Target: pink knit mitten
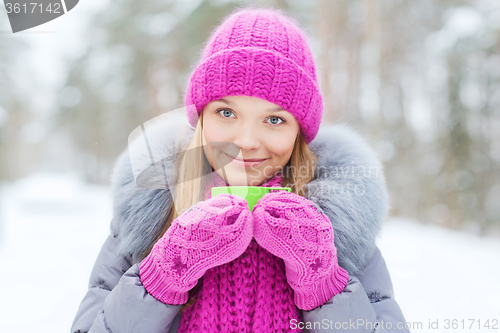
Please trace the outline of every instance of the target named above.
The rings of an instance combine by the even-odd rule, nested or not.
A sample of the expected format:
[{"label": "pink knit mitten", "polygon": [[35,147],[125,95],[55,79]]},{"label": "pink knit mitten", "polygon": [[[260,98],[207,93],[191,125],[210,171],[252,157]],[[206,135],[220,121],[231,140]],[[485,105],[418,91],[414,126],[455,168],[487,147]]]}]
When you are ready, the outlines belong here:
[{"label": "pink knit mitten", "polygon": [[338,265],[333,228],[327,216],[311,201],[294,193],[285,191],[269,192],[262,197],[254,207],[253,211],[254,225],[254,237],[258,244],[274,255],[283,259],[285,263],[286,274],[288,282],[294,290],[294,301],[298,308],[305,310],[311,310],[325,303],[338,293],[342,292],[348,281],[348,273]]},{"label": "pink knit mitten", "polygon": [[199,202],[175,219],[162,237],[155,244],[147,257],[140,264],[140,278],[148,293],[165,304],[182,304],[188,301],[188,291],[193,288],[208,269],[228,263],[239,257],[246,250],[252,239],[253,219],[247,203],[244,199],[238,196],[227,194],[220,194],[212,198]]}]

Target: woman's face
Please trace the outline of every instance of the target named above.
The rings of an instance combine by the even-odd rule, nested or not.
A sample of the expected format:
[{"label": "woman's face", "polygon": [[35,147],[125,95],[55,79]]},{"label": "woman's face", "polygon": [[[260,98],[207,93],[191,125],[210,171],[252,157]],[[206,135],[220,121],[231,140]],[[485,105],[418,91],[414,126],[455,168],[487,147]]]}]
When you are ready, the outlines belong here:
[{"label": "woman's face", "polygon": [[270,178],[284,167],[290,159],[296,138],[300,130],[298,122],[292,114],[273,103],[257,97],[241,95],[242,96],[227,96],[221,99],[210,102],[203,110],[203,140],[205,155],[216,172],[232,186],[258,186]]}]

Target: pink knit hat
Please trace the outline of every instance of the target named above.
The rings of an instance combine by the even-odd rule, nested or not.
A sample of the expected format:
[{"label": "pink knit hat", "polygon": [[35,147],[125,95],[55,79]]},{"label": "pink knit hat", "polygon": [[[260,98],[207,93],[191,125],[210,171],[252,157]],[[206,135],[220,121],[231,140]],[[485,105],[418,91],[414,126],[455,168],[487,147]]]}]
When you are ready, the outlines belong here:
[{"label": "pink knit hat", "polygon": [[190,77],[185,96],[185,103],[190,125],[195,127],[200,113],[209,102],[226,96],[243,95],[259,97],[278,105],[294,115],[299,124],[305,142],[310,143],[316,135],[320,124],[323,106],[322,98],[318,85],[314,61],[305,36],[296,23],[276,9],[261,9],[245,8],[237,10],[228,16],[212,33],[203,51],[200,61]]}]

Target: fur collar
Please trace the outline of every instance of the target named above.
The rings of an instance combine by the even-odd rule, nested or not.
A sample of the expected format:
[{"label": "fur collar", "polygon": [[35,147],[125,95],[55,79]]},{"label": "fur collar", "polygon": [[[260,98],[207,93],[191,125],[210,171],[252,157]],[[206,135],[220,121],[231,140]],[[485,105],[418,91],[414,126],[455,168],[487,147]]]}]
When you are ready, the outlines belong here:
[{"label": "fur collar", "polygon": [[[343,124],[321,126],[316,138],[309,144],[310,149],[318,156],[318,164],[315,175],[315,180],[308,184],[308,199],[316,203],[329,218],[333,225],[338,257],[340,265],[352,275],[358,274],[370,258],[376,246],[375,240],[388,213],[389,208],[388,197],[382,166],[375,154],[362,137],[347,125]],[[149,145],[130,145],[116,160],[111,180],[111,187],[113,206],[113,219],[111,223],[111,231],[119,239],[117,251],[133,263],[140,262],[139,255],[147,249],[157,236],[162,228],[163,216],[173,200],[168,187],[154,185],[158,180],[175,176],[175,169],[172,160],[164,157],[175,156],[183,144],[192,137],[194,131],[183,116],[170,117],[160,125],[144,124]],[[137,186],[145,183],[144,179],[151,180],[147,189]],[[133,176],[141,170],[145,170],[137,180]],[[137,134],[142,135],[139,126]],[[152,165],[152,159],[158,162]]]}]

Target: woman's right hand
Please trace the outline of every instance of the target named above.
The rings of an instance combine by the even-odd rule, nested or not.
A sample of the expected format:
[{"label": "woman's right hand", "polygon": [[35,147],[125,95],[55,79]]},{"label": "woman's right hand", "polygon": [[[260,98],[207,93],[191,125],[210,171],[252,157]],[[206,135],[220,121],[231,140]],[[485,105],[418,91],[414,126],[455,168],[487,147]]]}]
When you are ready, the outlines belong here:
[{"label": "woman's right hand", "polygon": [[253,219],[246,200],[238,196],[229,194],[220,194],[207,200],[198,202],[174,220],[163,236],[155,244],[147,257],[140,264],[140,278],[147,291],[158,300],[166,304],[182,304],[188,301],[188,291],[193,288],[208,269],[225,264],[239,257],[247,248],[252,239],[253,225]]}]

